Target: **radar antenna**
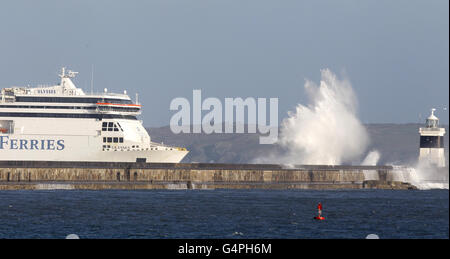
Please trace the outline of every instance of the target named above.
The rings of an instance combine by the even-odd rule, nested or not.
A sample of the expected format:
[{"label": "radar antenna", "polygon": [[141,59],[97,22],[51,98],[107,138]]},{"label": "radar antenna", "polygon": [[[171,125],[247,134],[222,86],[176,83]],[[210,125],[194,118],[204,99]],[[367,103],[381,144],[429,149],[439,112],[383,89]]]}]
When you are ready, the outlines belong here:
[{"label": "radar antenna", "polygon": [[63,67],[62,66],[61,73],[59,76],[62,78],[73,78],[79,73],[71,70],[68,70],[68,72],[66,75],[65,71],[66,73],[66,69],[67,68]]}]

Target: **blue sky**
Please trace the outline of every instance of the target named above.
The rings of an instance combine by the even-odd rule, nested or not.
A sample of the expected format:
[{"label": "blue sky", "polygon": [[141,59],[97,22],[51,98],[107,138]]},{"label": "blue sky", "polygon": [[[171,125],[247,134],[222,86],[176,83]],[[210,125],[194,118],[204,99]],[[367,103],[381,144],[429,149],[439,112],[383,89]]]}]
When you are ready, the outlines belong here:
[{"label": "blue sky", "polygon": [[127,91],[133,99],[137,91],[144,108],[142,117],[145,126],[167,126],[174,112],[169,110],[170,101],[177,97],[192,98],[192,89],[202,89],[203,97],[256,97],[279,97],[279,119],[283,118],[299,103],[307,102],[303,86],[306,78],[318,83],[320,79],[320,69],[329,68],[339,76],[348,76],[359,100],[359,116],[364,123],[402,123],[417,122],[427,116],[430,108],[435,107],[442,123],[448,124],[449,80],[449,2],[445,0],[413,1],[347,0],[291,1],[244,0],[212,1],[202,0],[180,1],[115,1],[109,0],[47,1],[16,1],[3,1],[0,10],[0,87],[57,82],[57,72],[62,65],[80,72],[76,80],[77,85],[88,91],[90,87],[91,68],[94,64],[94,87],[98,92],[105,88],[115,92]]}]

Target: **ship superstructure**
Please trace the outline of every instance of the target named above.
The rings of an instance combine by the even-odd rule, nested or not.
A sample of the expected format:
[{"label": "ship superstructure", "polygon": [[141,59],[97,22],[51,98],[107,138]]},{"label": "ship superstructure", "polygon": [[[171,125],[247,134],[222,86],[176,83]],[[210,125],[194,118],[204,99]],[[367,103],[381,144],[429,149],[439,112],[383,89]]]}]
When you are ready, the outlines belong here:
[{"label": "ship superstructure", "polygon": [[141,113],[141,104],[133,102],[127,94],[109,93],[106,88],[103,93],[93,94],[87,94],[81,89],[76,87],[72,81],[77,73],[63,68],[60,75],[61,81],[59,85],[31,87],[11,87],[2,89],[0,99],[0,160],[21,161],[90,161],[133,162],[154,162],[177,163],[181,161],[188,152],[185,148],[173,147],[153,142],[137,116]]}]

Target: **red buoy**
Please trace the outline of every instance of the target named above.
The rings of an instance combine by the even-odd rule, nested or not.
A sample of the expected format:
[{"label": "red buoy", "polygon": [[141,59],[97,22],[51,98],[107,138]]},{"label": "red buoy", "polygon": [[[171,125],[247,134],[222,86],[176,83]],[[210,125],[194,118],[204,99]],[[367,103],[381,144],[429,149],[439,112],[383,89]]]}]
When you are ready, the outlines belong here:
[{"label": "red buoy", "polygon": [[325,220],[325,218],[321,216],[322,212],[322,206],[321,202],[319,202],[317,207],[318,211],[318,216],[314,217],[314,219],[319,220]]}]

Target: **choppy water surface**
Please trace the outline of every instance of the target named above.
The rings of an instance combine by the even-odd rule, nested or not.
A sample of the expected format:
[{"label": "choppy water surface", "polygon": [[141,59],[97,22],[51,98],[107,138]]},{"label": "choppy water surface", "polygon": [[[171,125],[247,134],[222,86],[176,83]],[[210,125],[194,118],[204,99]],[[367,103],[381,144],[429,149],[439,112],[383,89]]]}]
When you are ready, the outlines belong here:
[{"label": "choppy water surface", "polygon": [[[54,190],[52,191],[0,191],[0,238],[64,238],[71,233],[83,238],[279,238],[364,238],[370,234],[375,234],[382,238],[449,238],[449,190],[405,191],[369,190],[310,191],[300,190],[157,190],[135,191],[123,190],[101,191]],[[317,202],[322,202],[325,221],[314,221]]]}]

